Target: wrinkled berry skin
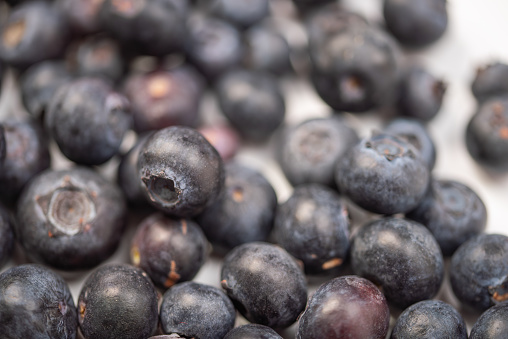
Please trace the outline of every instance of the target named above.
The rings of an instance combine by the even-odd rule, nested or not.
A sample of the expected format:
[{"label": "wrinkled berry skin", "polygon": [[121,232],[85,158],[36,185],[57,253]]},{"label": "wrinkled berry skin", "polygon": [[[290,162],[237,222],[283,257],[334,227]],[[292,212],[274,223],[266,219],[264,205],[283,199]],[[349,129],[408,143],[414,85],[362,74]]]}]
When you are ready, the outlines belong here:
[{"label": "wrinkled berry skin", "polygon": [[444,81],[438,79],[424,68],[417,66],[413,66],[403,75],[400,86],[399,99],[397,103],[397,107],[400,114],[426,122],[432,120],[440,111],[447,87]]},{"label": "wrinkled berry skin", "polygon": [[64,279],[52,271],[40,265],[34,264],[27,264],[14,267],[0,274],[0,330],[4,339],[32,338],[63,339],[76,339],[78,325],[76,308],[70,290]]},{"label": "wrinkled berry skin", "polygon": [[471,86],[472,93],[479,102],[483,102],[493,97],[508,95],[508,64],[496,62],[478,68],[474,79]]},{"label": "wrinkled berry skin", "polygon": [[204,2],[206,3],[206,10],[211,14],[233,24],[238,27],[243,29],[253,25],[269,15],[269,1],[267,0],[209,0]]},{"label": "wrinkled berry skin", "polygon": [[141,222],[132,240],[130,253],[131,261],[134,265],[144,270],[150,277],[156,286],[166,289],[179,282],[192,280],[206,260],[208,243],[205,236],[197,224],[189,219],[173,219],[158,213],[148,217]]},{"label": "wrinkled berry skin", "polygon": [[223,338],[234,326],[236,314],[234,306],[227,296],[218,288],[193,282],[186,282],[175,285],[164,294],[160,312],[160,320],[164,332],[169,334],[175,333],[186,338],[193,338],[208,339]]},{"label": "wrinkled berry skin", "polygon": [[436,161],[436,148],[434,142],[425,126],[418,120],[410,118],[398,118],[393,120],[385,127],[383,131],[389,134],[392,134],[414,146],[419,151],[422,158],[430,171],[433,169]]},{"label": "wrinkled berry skin", "polygon": [[506,335],[508,332],[508,302],[505,302],[491,307],[484,312],[477,320],[471,330],[469,339],[506,339]]},{"label": "wrinkled berry skin", "polygon": [[508,296],[508,236],[497,234],[481,234],[472,238],[460,246],[452,256],[450,268],[450,280],[453,292],[460,301],[477,312],[483,312],[488,308],[507,300]]},{"label": "wrinkled berry skin", "polygon": [[447,0],[385,0],[383,6],[383,13],[386,25],[388,29],[397,39],[402,44],[414,47],[423,47],[437,41],[446,31],[448,24]]},{"label": "wrinkled berry skin", "polygon": [[18,202],[17,211],[16,235],[28,256],[32,259],[57,268],[66,270],[85,269],[95,266],[110,256],[117,248],[125,227],[126,217],[126,204],[119,188],[109,182],[93,170],[82,167],[76,167],[66,170],[48,170],[35,177],[25,188]]},{"label": "wrinkled berry skin", "polygon": [[352,128],[348,126],[344,120],[334,116],[329,118],[320,118],[307,120],[295,126],[290,127],[284,131],[279,143],[279,161],[281,168],[289,182],[294,186],[307,183],[316,183],[333,187],[335,186],[335,181],[334,174],[337,163],[345,154],[350,149],[359,141],[357,134]]},{"label": "wrinkled berry skin", "polygon": [[353,147],[339,160],[335,173],[336,181],[340,191],[361,207],[374,213],[387,214],[403,213],[415,208],[426,192],[429,182],[429,171],[420,154],[412,145],[395,136],[379,133],[361,141]]},{"label": "wrinkled berry skin", "polygon": [[470,155],[476,162],[490,170],[497,172],[508,172],[508,98],[503,98],[499,97],[490,99],[480,104],[477,111],[471,118],[467,126],[465,134],[466,145]]},{"label": "wrinkled berry skin", "polygon": [[216,92],[221,110],[228,120],[237,130],[245,138],[257,141],[263,140],[269,137],[282,123],[284,119],[286,111],[286,106],[282,92],[275,78],[267,73],[244,70],[234,70],[225,74],[219,81],[216,87]]},{"label": "wrinkled berry skin", "polygon": [[196,130],[188,127],[180,126],[173,126],[158,131],[151,135],[140,151],[138,162],[138,172],[146,197],[152,205],[166,213],[180,217],[193,217],[215,202],[219,195],[224,184],[224,167],[221,157],[209,142]]},{"label": "wrinkled berry skin", "polygon": [[198,216],[198,222],[211,243],[222,249],[229,250],[236,246],[253,241],[266,241],[272,229],[277,203],[277,196],[272,186],[262,174],[248,167],[233,162],[225,166],[225,185],[221,197],[211,206]]},{"label": "wrinkled berry skin", "polygon": [[271,328],[263,325],[257,324],[247,324],[235,328],[228,332],[224,339],[283,339],[280,335]]},{"label": "wrinkled berry skin", "polygon": [[361,228],[353,239],[351,250],[351,262],[354,273],[372,281],[381,288],[389,303],[403,309],[419,301],[432,298],[437,294],[443,280],[444,272],[443,258],[438,244],[430,232],[424,226],[409,220],[397,218],[384,218],[369,223]]},{"label": "wrinkled berry skin", "polygon": [[13,221],[8,210],[4,206],[0,204],[0,268],[4,265],[10,257],[12,253],[14,246],[15,240],[14,236]]},{"label": "wrinkled berry skin", "polygon": [[45,1],[29,1],[16,7],[10,12],[8,17],[0,26],[0,60],[2,60],[7,64],[15,67],[24,68],[41,61],[48,59],[55,58],[62,54],[67,42],[67,37],[68,27],[63,16],[57,8],[50,3]]},{"label": "wrinkled berry skin", "polygon": [[413,338],[426,339],[445,338],[464,339],[468,339],[466,325],[464,320],[458,311],[450,305],[440,300],[425,300],[412,305],[402,312],[397,321],[394,327],[390,339],[415,339]]},{"label": "wrinkled berry skin", "polygon": [[485,230],[487,221],[487,213],[485,205],[479,197],[472,189],[465,185],[456,181],[446,180],[432,180],[431,184],[424,198],[415,209],[406,214],[407,217],[420,223],[427,227],[432,233],[439,244],[444,256],[451,256],[460,245],[474,236],[481,233]]},{"label": "wrinkled berry skin", "polygon": [[30,114],[35,118],[42,118],[46,111],[53,96],[59,87],[70,81],[72,77],[64,62],[50,60],[35,64],[25,71],[20,80],[22,100],[25,107]]},{"label": "wrinkled berry skin", "polygon": [[78,301],[78,319],[81,331],[86,339],[105,339],[122,338],[145,339],[155,332],[158,321],[158,314],[157,293],[152,283],[146,274],[142,270],[126,264],[108,264],[95,269],[84,283]]},{"label": "wrinkled berry skin", "polygon": [[390,313],[386,299],[376,286],[368,280],[357,276],[343,276],[331,280],[321,285],[310,299],[305,311],[300,318],[296,339],[318,339],[322,338],[333,339],[347,338],[354,339],[385,339],[389,327]]},{"label": "wrinkled berry skin", "polygon": [[275,328],[284,328],[294,323],[300,313],[304,310],[307,299],[307,289],[305,277],[295,260],[284,249],[271,244],[260,242],[254,242],[238,246],[228,253],[224,260],[221,272],[221,285],[235,305],[236,309],[249,321]]},{"label": "wrinkled berry skin", "polygon": [[276,241],[292,255],[304,263],[305,273],[310,274],[335,273],[345,261],[349,250],[350,232],[349,214],[345,204],[339,195],[327,187],[317,184],[308,184],[295,187],[293,193],[289,199],[278,207],[274,224],[274,232]]},{"label": "wrinkled berry skin", "polygon": [[47,138],[39,123],[32,121],[12,121],[2,122],[6,148],[6,155],[4,160],[0,165],[0,200],[6,203],[11,204],[15,202],[27,182],[37,174],[50,167],[51,160],[49,151]]},{"label": "wrinkled berry skin", "polygon": [[105,81],[99,78],[81,78],[70,82],[67,86],[61,87],[53,97],[45,118],[45,124],[64,155],[71,160],[79,164],[88,165],[98,165],[102,164],[111,158],[117,153],[124,136],[131,125],[130,109],[128,100],[122,95],[113,91],[112,87]]}]

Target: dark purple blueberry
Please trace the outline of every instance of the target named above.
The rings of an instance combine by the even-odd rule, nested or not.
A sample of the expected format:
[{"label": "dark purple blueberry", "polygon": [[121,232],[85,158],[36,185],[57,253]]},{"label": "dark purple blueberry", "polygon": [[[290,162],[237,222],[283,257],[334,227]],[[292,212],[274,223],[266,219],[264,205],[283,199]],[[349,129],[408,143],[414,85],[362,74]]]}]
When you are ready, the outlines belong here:
[{"label": "dark purple blueberry", "polygon": [[204,3],[206,3],[205,8],[208,13],[229,22],[242,29],[249,27],[259,22],[269,15],[269,0],[205,0]]},{"label": "dark purple blueberry", "polygon": [[32,264],[27,264],[11,268],[0,275],[0,330],[4,339],[35,338],[76,339],[78,325],[76,308],[69,287],[63,278],[52,271],[40,265]]},{"label": "dark purple blueberry", "polygon": [[362,112],[392,104],[396,98],[398,88],[400,68],[400,53],[394,41],[384,32],[374,27],[359,23],[351,25],[316,43],[310,43],[310,52],[312,67],[311,79],[317,92],[326,104],[339,111]]},{"label": "dark purple blueberry", "polygon": [[304,274],[294,259],[282,248],[271,244],[260,242],[254,242],[238,246],[228,253],[224,260],[221,273],[221,285],[233,302],[236,308],[247,320],[274,328],[284,328],[294,323],[299,315],[304,310],[307,300],[307,288]]},{"label": "dark purple blueberry", "polygon": [[126,207],[124,199],[119,188],[109,182],[96,172],[90,169],[82,167],[75,167],[71,169],[55,171],[49,170],[42,173],[30,181],[24,190],[18,202],[17,211],[16,235],[28,256],[35,260],[60,269],[68,270],[89,268],[95,266],[111,256],[118,246],[126,223]]},{"label": "dark purple blueberry", "polygon": [[278,207],[274,224],[275,240],[292,255],[303,262],[306,274],[336,273],[345,261],[349,250],[350,234],[350,225],[348,211],[340,196],[330,189],[318,184],[308,184],[295,187],[293,193],[289,199]]},{"label": "dark purple blueberry", "polygon": [[129,102],[124,96],[114,91],[109,83],[99,78],[81,78],[71,82],[66,86],[60,88],[52,98],[45,119],[45,123],[48,130],[65,156],[78,164],[91,165],[99,165],[107,161],[117,153],[124,136],[131,125],[131,119]]},{"label": "dark purple blueberry", "polygon": [[397,107],[400,114],[426,122],[434,118],[440,110],[447,88],[446,83],[438,79],[425,69],[418,66],[412,67],[402,76]]},{"label": "dark purple blueberry", "polygon": [[506,339],[508,331],[508,302],[505,302],[491,307],[484,312],[477,320],[470,332],[470,339]]},{"label": "dark purple blueberry", "polygon": [[232,25],[219,19],[212,18],[196,15],[189,19],[187,24],[189,31],[189,35],[186,49],[188,57],[205,76],[209,79],[215,79],[226,71],[240,64],[243,54],[243,46],[241,38],[241,33]]},{"label": "dark purple blueberry", "polygon": [[335,116],[328,118],[319,118],[307,120],[295,126],[289,128],[285,131],[280,140],[279,161],[281,168],[289,182],[294,186],[307,183],[316,183],[331,186],[335,186],[335,177],[334,179],[335,168],[340,158],[359,141],[357,134],[344,120]]},{"label": "dark purple blueberry", "polygon": [[0,57],[5,63],[16,67],[25,68],[35,63],[48,59],[54,58],[62,54],[67,41],[68,27],[64,18],[58,8],[50,3],[38,0],[40,1],[29,1],[16,7],[10,12],[8,17],[0,26]]},{"label": "dark purple blueberry", "polygon": [[447,0],[384,0],[383,7],[383,13],[386,25],[388,29],[400,43],[414,47],[424,47],[438,40],[446,31],[448,25]]},{"label": "dark purple blueberry", "polygon": [[185,22],[189,9],[188,1],[184,0],[152,0],[148,1],[132,0],[103,0],[99,13],[99,21],[105,31],[118,40],[132,49],[138,54],[145,54],[159,56],[181,51],[187,38],[187,30]]},{"label": "dark purple blueberry", "polygon": [[79,35],[85,35],[99,32],[101,29],[98,16],[100,8],[104,0],[57,0],[57,4],[62,11],[73,31]]},{"label": "dark purple blueberry", "polygon": [[10,204],[16,200],[24,186],[32,177],[46,169],[49,168],[51,160],[49,151],[47,138],[39,123],[32,121],[6,121],[2,123],[4,131],[6,150],[6,155],[4,161],[0,165],[0,200]]},{"label": "dark purple blueberry", "polygon": [[294,3],[301,12],[305,14],[308,10],[322,5],[328,3],[334,2],[334,0],[293,0]]},{"label": "dark purple blueberry", "polygon": [[205,236],[197,224],[189,219],[174,219],[158,213],[148,217],[141,222],[131,242],[130,255],[131,262],[145,271],[153,281],[155,285],[163,289],[167,289],[180,282],[192,280],[206,260],[208,253],[208,243]]},{"label": "dark purple blueberry", "polygon": [[508,172],[508,98],[503,98],[492,98],[480,104],[476,112],[471,118],[467,126],[465,135],[466,145],[471,157],[479,164],[491,170],[499,172]]},{"label": "dark purple blueberry", "polygon": [[268,26],[256,25],[245,32],[244,36],[246,43],[243,63],[246,68],[257,71],[269,72],[276,75],[282,75],[289,72],[292,68],[290,58],[291,50],[288,41],[279,33],[275,29]]},{"label": "dark purple blueberry", "polygon": [[23,103],[28,112],[35,118],[43,118],[46,111],[53,96],[59,87],[69,82],[73,78],[64,62],[60,61],[49,60],[35,64],[25,71],[20,80],[21,94]]},{"label": "dark purple blueberry", "polygon": [[124,84],[124,92],[131,102],[134,121],[134,129],[139,132],[151,130],[156,130],[175,125],[195,126],[198,119],[199,107],[204,88],[203,79],[192,68],[186,67],[182,67],[171,70],[157,70],[149,73],[141,74],[131,74],[126,80]]},{"label": "dark purple blueberry", "polygon": [[413,338],[426,339],[445,338],[464,339],[468,339],[466,324],[459,312],[452,306],[440,300],[425,300],[412,305],[403,311],[396,322],[391,335],[390,339],[415,339]]},{"label": "dark purple blueberry", "polygon": [[263,325],[257,324],[247,324],[235,328],[228,332],[224,339],[283,339],[280,335],[271,328]]},{"label": "dark purple blueberry", "polygon": [[374,213],[387,214],[403,213],[411,210],[416,207],[425,194],[430,180],[428,168],[422,159],[419,151],[410,144],[399,138],[388,134],[376,133],[372,137],[364,139],[346,153],[338,162],[335,174],[336,181],[340,191],[361,207]]},{"label": "dark purple blueberry", "polygon": [[485,65],[477,69],[475,77],[471,86],[473,94],[478,101],[481,102],[488,100],[490,98],[500,96],[506,96],[508,93],[508,64],[498,62]]},{"label": "dark purple blueberry", "polygon": [[76,74],[79,76],[102,77],[111,82],[118,82],[124,74],[126,67],[120,45],[114,40],[104,35],[95,35],[87,38],[79,42],[68,54],[68,61]]},{"label": "dark purple blueberry", "polygon": [[85,282],[82,288],[78,301],[78,319],[81,331],[85,339],[100,339],[121,338],[144,339],[153,334],[157,328],[158,318],[158,305],[156,289],[145,272],[130,265],[124,264],[108,264],[95,269]]},{"label": "dark purple blueberry", "polygon": [[146,198],[143,190],[143,186],[139,179],[138,169],[137,167],[139,154],[145,142],[151,134],[151,133],[140,135],[135,145],[121,158],[117,173],[117,181],[124,194],[125,197],[130,204],[140,206],[147,204]]},{"label": "dark purple blueberry", "polygon": [[386,299],[376,286],[368,280],[357,276],[343,276],[331,280],[321,285],[310,299],[306,308],[299,321],[296,339],[340,339],[344,338],[353,339],[384,339],[388,333],[390,314]]},{"label": "dark purple blueberry", "polygon": [[218,152],[224,161],[231,160],[235,155],[240,147],[240,137],[233,128],[227,125],[223,124],[219,124],[215,125],[212,125],[200,127],[198,130],[214,147]]},{"label": "dark purple blueberry", "polygon": [[2,267],[8,260],[11,256],[14,246],[15,241],[13,220],[8,210],[4,206],[0,204],[0,267]]},{"label": "dark purple blueberry", "polygon": [[2,165],[6,157],[7,150],[6,149],[6,143],[5,132],[4,128],[2,124],[0,124],[0,170],[2,167]]},{"label": "dark purple blueberry", "polygon": [[398,118],[393,120],[385,127],[383,131],[389,134],[392,134],[409,143],[419,151],[422,158],[430,171],[433,169],[436,161],[436,148],[434,142],[425,126],[418,120],[410,118]]},{"label": "dark purple blueberry", "polygon": [[460,246],[454,253],[451,260],[450,271],[450,280],[453,291],[455,295],[462,303],[478,312],[483,312],[490,307],[508,300],[508,236],[497,234],[481,234],[472,238]]},{"label": "dark purple blueberry", "polygon": [[267,73],[244,70],[234,70],[225,74],[218,82],[216,88],[216,92],[221,110],[228,120],[238,131],[245,138],[259,141],[268,138],[282,123],[284,119],[286,111],[286,107],[283,95],[276,79]]},{"label": "dark purple blueberry", "polygon": [[417,302],[434,297],[438,292],[444,277],[444,267],[443,258],[438,244],[430,232],[424,226],[412,221],[400,218],[383,218],[369,223],[361,228],[354,237],[351,248],[351,262],[354,273],[367,278],[379,286],[389,302],[395,306],[403,309]]},{"label": "dark purple blueberry", "polygon": [[138,162],[138,173],[145,193],[150,203],[157,208],[169,214],[180,217],[193,217],[215,202],[219,195],[224,184],[224,173],[223,162],[220,156],[213,146],[196,130],[188,127],[180,126],[173,126],[158,131],[150,136],[140,151]]},{"label": "dark purple blueberry", "polygon": [[432,180],[429,189],[424,198],[415,209],[406,214],[407,217],[420,223],[427,227],[433,234],[440,246],[444,256],[451,256],[460,245],[474,236],[483,232],[486,228],[487,216],[486,207],[480,198],[472,189],[465,185],[456,181],[448,180]]},{"label": "dark purple blueberry", "polygon": [[212,339],[219,338],[223,338],[234,326],[236,314],[234,306],[225,293],[218,288],[193,282],[184,282],[174,286],[165,292],[160,311],[160,319],[164,332],[170,334],[174,333],[186,338]]},{"label": "dark purple blueberry", "polygon": [[206,209],[197,219],[205,234],[212,244],[222,249],[229,250],[236,246],[253,241],[266,241],[272,229],[275,212],[277,205],[277,196],[272,186],[262,174],[248,167],[239,164],[231,163],[225,166],[225,185],[221,197],[210,207]]}]

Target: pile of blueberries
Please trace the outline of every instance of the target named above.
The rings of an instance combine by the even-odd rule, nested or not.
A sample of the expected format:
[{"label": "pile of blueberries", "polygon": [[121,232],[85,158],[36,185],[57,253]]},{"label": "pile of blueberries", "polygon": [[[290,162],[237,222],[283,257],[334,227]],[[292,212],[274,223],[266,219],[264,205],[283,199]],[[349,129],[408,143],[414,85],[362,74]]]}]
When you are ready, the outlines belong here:
[{"label": "pile of blueberries", "polygon": [[[384,23],[379,26],[329,0],[0,0],[0,73],[14,74],[27,115],[15,114],[0,121],[0,260],[5,266],[16,244],[30,263],[11,267],[0,274],[0,333],[2,338],[115,338],[276,339],[288,334],[285,329],[295,324],[297,339],[453,338],[508,339],[508,236],[486,233],[487,210],[480,197],[465,184],[432,176],[437,151],[425,125],[439,113],[447,85],[420,65],[407,65],[404,50],[422,49],[440,39],[448,25],[446,0],[382,0]],[[508,64],[496,63],[479,68],[471,88],[479,107],[465,131],[465,142],[471,157],[488,172],[508,172]],[[281,79],[306,79],[334,113],[292,125],[285,124],[286,106]],[[234,159],[240,145],[272,145],[282,172],[295,189],[287,201],[279,202],[274,188],[261,172]],[[386,124],[362,140],[342,112],[359,116],[368,111],[386,115]],[[445,269],[455,296],[465,308],[479,316],[469,334],[463,317],[451,304],[435,299],[445,279]],[[103,264],[117,249],[134,217],[144,216],[130,240],[130,264]],[[221,258],[220,288],[191,281],[211,255]],[[62,272],[86,272],[90,273],[75,303]],[[290,39],[279,20],[292,20],[305,29],[308,43],[303,47]],[[222,116],[218,123],[201,114],[204,95],[214,96]],[[52,168],[53,153],[59,152],[74,164],[65,169]],[[103,166],[118,161],[116,181],[103,175]],[[308,281],[322,279],[322,285],[309,297]],[[127,133],[135,133],[137,139],[129,151],[124,148]],[[369,217],[364,224],[354,220],[355,210]]]}]

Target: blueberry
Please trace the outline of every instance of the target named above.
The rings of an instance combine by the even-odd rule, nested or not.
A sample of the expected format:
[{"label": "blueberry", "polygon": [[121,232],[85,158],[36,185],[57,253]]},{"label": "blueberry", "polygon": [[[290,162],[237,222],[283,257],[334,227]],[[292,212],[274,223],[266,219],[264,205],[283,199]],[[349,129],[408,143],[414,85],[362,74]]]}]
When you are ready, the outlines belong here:
[{"label": "blueberry", "polygon": [[240,28],[246,28],[253,25],[268,16],[269,12],[269,0],[204,0],[206,11],[209,13],[231,23]]},{"label": "blueberry", "polygon": [[508,172],[508,98],[503,98],[492,98],[480,104],[476,112],[471,118],[467,126],[465,134],[466,145],[470,155],[476,162],[490,170],[497,172]]},{"label": "blueberry", "polygon": [[14,203],[24,186],[30,179],[50,166],[51,159],[48,147],[48,141],[46,136],[40,125],[34,121],[18,121],[10,120],[2,123],[4,131],[6,154],[4,161],[0,166],[0,187],[2,187],[0,194],[0,200],[10,204]]},{"label": "blueberry", "polygon": [[15,7],[9,14],[8,18],[2,24],[0,30],[0,59],[6,63],[16,67],[25,68],[40,61],[57,57],[62,54],[67,42],[67,37],[68,27],[64,18],[60,11],[49,3],[44,1],[30,1]]},{"label": "blueberry", "polygon": [[357,134],[351,127],[349,127],[345,120],[335,116],[328,118],[319,118],[306,120],[295,126],[290,127],[285,131],[280,139],[279,148],[279,161],[281,168],[289,182],[294,186],[306,183],[316,183],[331,186],[335,186],[334,174],[337,163],[344,154],[359,141]]},{"label": "blueberry", "polygon": [[386,299],[376,286],[368,280],[357,276],[343,276],[331,280],[321,285],[310,299],[306,308],[299,321],[296,339],[316,339],[320,338],[335,339],[343,338],[356,339],[384,339],[388,333],[390,314]]},{"label": "blueberry", "polygon": [[295,187],[293,193],[289,199],[277,208],[274,226],[275,240],[292,255],[303,262],[305,268],[305,272],[309,274],[334,273],[340,268],[345,261],[349,249],[350,231],[349,215],[346,207],[340,196],[330,189],[318,184],[308,184]]},{"label": "blueberry", "polygon": [[100,8],[104,0],[58,0],[58,6],[59,6],[74,32],[79,35],[85,35],[99,32],[101,29],[98,16]]},{"label": "blueberry", "polygon": [[484,312],[477,320],[470,332],[470,339],[506,339],[506,335],[508,332],[508,302],[505,302],[491,307]]},{"label": "blueberry", "polygon": [[150,277],[156,286],[166,289],[179,282],[190,280],[197,274],[207,257],[208,243],[205,236],[197,224],[189,219],[173,219],[160,214],[153,214],[142,221],[132,239],[130,251],[131,262],[145,271]]},{"label": "blueberry", "polygon": [[438,79],[424,68],[415,66],[406,71],[401,80],[399,95],[399,99],[397,103],[397,107],[400,114],[414,118],[426,122],[431,120],[437,115],[441,108],[446,91],[447,85],[443,80]]},{"label": "blueberry", "polygon": [[402,44],[415,47],[422,47],[430,44],[438,40],[446,31],[448,25],[447,0],[385,0],[383,4],[383,13],[386,25],[388,29],[397,39]]},{"label": "blueberry", "polygon": [[379,108],[393,103],[396,98],[400,74],[400,53],[394,41],[386,34],[380,30],[361,23],[346,26],[347,27],[317,43],[310,43],[310,52],[312,67],[311,80],[318,94],[329,106],[338,111],[361,112]]},{"label": "blueberry", "polygon": [[475,236],[460,246],[452,256],[450,268],[450,280],[453,292],[460,301],[467,306],[478,312],[482,312],[490,307],[508,300],[508,236],[497,234],[481,234]]},{"label": "blueberry", "polygon": [[199,128],[198,130],[214,147],[218,152],[223,160],[227,161],[232,159],[240,148],[240,140],[239,136],[236,132],[233,127],[225,124],[217,123],[219,124],[206,125]]},{"label": "blueberry", "polygon": [[139,132],[160,129],[175,125],[195,126],[198,119],[199,106],[204,89],[204,85],[203,80],[199,74],[189,67],[182,67],[170,70],[156,70],[152,72],[143,74],[131,74],[126,80],[124,84],[124,92],[131,102],[134,120],[134,129]]},{"label": "blueberry", "polygon": [[14,246],[15,241],[13,225],[13,220],[11,217],[10,213],[4,206],[0,204],[0,267],[4,265],[11,256]]},{"label": "blueberry", "polygon": [[182,126],[173,126],[158,131],[150,136],[140,151],[138,162],[138,173],[145,193],[151,204],[157,208],[169,214],[180,217],[190,217],[198,214],[216,201],[224,184],[224,171],[222,159],[218,153],[202,135],[194,129]]},{"label": "blueberry", "polygon": [[266,241],[272,229],[275,212],[277,205],[277,196],[272,186],[262,174],[248,167],[233,162],[225,166],[225,185],[221,197],[211,206],[204,211],[197,219],[199,224],[212,244],[220,249],[229,250],[238,245],[255,241]]},{"label": "blueberry", "polygon": [[334,0],[293,0],[294,4],[300,9],[302,13],[306,13],[308,10],[318,6],[320,6],[324,4],[334,2]]},{"label": "blueberry", "polygon": [[148,1],[128,0],[104,0],[100,8],[99,15],[99,21],[105,31],[137,53],[159,56],[182,51],[187,37],[187,31],[185,22],[189,9],[188,1],[182,0],[152,0]]},{"label": "blueberry", "polygon": [[118,151],[124,136],[131,124],[131,116],[129,110],[129,103],[126,98],[113,90],[109,83],[99,78],[81,78],[71,82],[66,86],[60,88],[51,100],[48,111],[45,117],[45,124],[64,155],[74,162],[85,165],[100,165],[114,156]]},{"label": "blueberry", "polygon": [[374,133],[372,137],[364,139],[346,153],[338,162],[335,174],[336,181],[340,191],[361,207],[374,213],[387,214],[403,213],[415,208],[426,192],[429,181],[429,172],[428,168],[422,159],[419,152],[410,144],[397,137],[388,134]]},{"label": "blueberry", "polygon": [[31,115],[36,118],[43,118],[46,111],[53,96],[59,87],[69,82],[73,77],[63,61],[48,60],[35,64],[25,71],[20,80],[21,93],[24,106]]},{"label": "blueberry", "polygon": [[282,123],[284,119],[286,111],[286,107],[283,95],[275,78],[267,73],[244,70],[234,70],[225,74],[219,81],[216,87],[216,92],[219,104],[222,111],[231,124],[237,129],[240,134],[246,138],[257,141],[268,138]]},{"label": "blueberry", "polygon": [[279,334],[269,327],[263,325],[257,324],[247,324],[235,328],[228,332],[224,339],[283,339]]},{"label": "blueberry", "polygon": [[58,268],[68,270],[90,268],[100,263],[110,256],[117,248],[125,227],[126,217],[126,208],[124,199],[119,189],[93,170],[87,168],[75,167],[67,170],[49,170],[32,179],[23,192],[18,202],[16,232],[19,241],[25,250],[26,254],[33,259]]},{"label": "blueberry", "polygon": [[419,151],[422,158],[431,172],[436,162],[436,147],[428,131],[422,123],[415,119],[409,118],[398,118],[393,120],[383,129],[385,133],[392,134],[414,146]]},{"label": "blueberry", "polygon": [[63,278],[52,271],[40,265],[32,264],[26,264],[11,268],[0,275],[0,329],[3,338],[10,339],[29,338],[76,339],[78,325],[76,308],[69,288]]},{"label": "blueberry", "polygon": [[206,77],[211,80],[215,79],[226,71],[240,64],[243,54],[243,46],[241,38],[241,33],[232,25],[220,19],[212,18],[197,15],[189,18],[187,25],[189,30],[189,36],[186,48],[187,54],[189,58]]},{"label": "blueberry", "polygon": [[193,282],[184,282],[174,286],[164,294],[160,312],[160,320],[165,333],[175,333],[186,338],[192,338],[209,339],[222,338],[234,327],[236,312],[230,299],[218,288]]},{"label": "blueberry", "polygon": [[458,311],[450,305],[440,300],[425,300],[412,305],[403,311],[396,322],[391,335],[390,339],[411,339],[415,338],[424,339],[447,338],[462,339],[468,339],[466,324],[464,320]]},{"label": "blueberry", "polygon": [[5,132],[3,125],[0,124],[0,168],[2,168],[2,165],[6,157],[6,153],[7,153],[6,149],[6,145]]},{"label": "blueberry", "polygon": [[253,242],[238,246],[228,253],[224,260],[221,272],[221,285],[233,302],[236,308],[247,320],[274,328],[284,328],[294,323],[305,307],[307,299],[307,289],[305,277],[295,260],[284,249],[271,244],[260,242]]},{"label": "blueberry", "polygon": [[400,308],[405,308],[417,302],[434,297],[438,292],[444,277],[444,267],[443,258],[438,244],[430,232],[424,226],[409,220],[398,218],[383,218],[369,223],[361,228],[354,237],[351,248],[351,260],[353,272],[372,281],[381,288],[389,303]]},{"label": "blueberry", "polygon": [[407,217],[420,223],[427,227],[433,234],[440,246],[444,256],[451,256],[456,249],[463,243],[472,237],[483,232],[486,228],[487,214],[486,207],[478,195],[469,187],[459,182],[451,180],[432,180],[429,189],[424,198],[415,209],[406,214]]},{"label": "blueberry", "polygon": [[121,338],[145,339],[155,332],[158,321],[158,314],[157,293],[152,283],[146,274],[142,270],[126,264],[108,264],[95,269],[85,282],[82,288],[78,301],[78,318],[80,329],[86,339]]},{"label": "blueberry", "polygon": [[481,102],[485,101],[493,97],[508,95],[508,64],[498,62],[488,64],[478,68],[474,79],[471,86],[472,92],[477,100]]}]

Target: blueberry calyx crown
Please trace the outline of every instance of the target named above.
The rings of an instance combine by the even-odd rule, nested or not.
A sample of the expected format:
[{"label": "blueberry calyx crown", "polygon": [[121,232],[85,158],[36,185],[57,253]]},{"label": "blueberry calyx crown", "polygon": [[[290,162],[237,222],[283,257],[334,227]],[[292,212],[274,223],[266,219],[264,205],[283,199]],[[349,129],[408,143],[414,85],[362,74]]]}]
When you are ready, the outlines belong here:
[{"label": "blueberry calyx crown", "polygon": [[397,138],[389,135],[383,134],[374,134],[370,140],[366,141],[365,146],[367,148],[372,149],[381,155],[385,157],[388,161],[392,161],[398,158],[407,157],[414,158],[415,156],[413,151],[403,142]]}]

